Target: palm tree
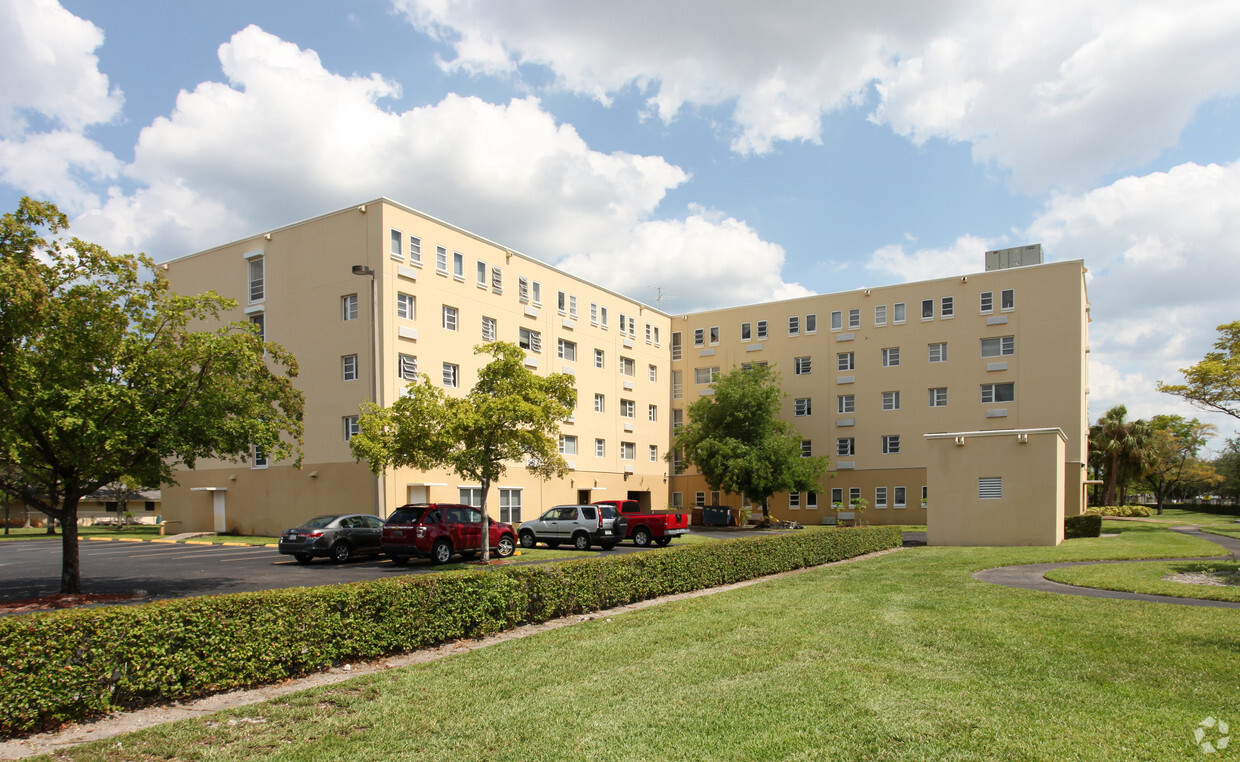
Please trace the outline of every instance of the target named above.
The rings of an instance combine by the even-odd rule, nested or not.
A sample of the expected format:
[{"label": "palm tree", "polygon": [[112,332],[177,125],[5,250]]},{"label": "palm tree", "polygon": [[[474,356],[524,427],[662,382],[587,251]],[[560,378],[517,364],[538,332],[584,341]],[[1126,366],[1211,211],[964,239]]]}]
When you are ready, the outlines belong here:
[{"label": "palm tree", "polygon": [[1145,420],[1128,421],[1126,406],[1118,405],[1107,411],[1090,430],[1091,447],[1101,468],[1103,483],[1102,505],[1115,505],[1117,487],[1121,492],[1121,504],[1127,498],[1127,482],[1130,478],[1142,476],[1148,468],[1151,456],[1151,429]]}]

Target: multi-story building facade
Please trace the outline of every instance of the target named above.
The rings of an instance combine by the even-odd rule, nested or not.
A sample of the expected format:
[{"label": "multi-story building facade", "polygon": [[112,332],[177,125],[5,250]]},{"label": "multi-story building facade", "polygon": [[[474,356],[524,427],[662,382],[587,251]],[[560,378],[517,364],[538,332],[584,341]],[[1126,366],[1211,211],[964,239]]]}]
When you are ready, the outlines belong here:
[{"label": "multi-story building facade", "polygon": [[520,344],[526,351],[526,366],[541,373],[568,372],[577,380],[578,406],[572,421],[562,426],[561,449],[572,470],[565,479],[542,482],[514,463],[488,496],[489,513],[508,522],[532,517],[545,505],[621,497],[659,508],[666,504],[669,316],[661,312],[389,200],[382,198],[172,261],[164,265],[173,290],[197,293],[211,288],[239,303],[233,319],[248,319],[294,354],[300,367],[297,385],[305,395],[305,460],[300,470],[253,452],[249,462],[201,461],[165,491],[166,517],[177,531],[229,531],[271,535],[318,512],[355,511],[385,515],[408,501],[481,502],[480,489],[447,471],[388,470],[377,479],[351,456],[348,441],[356,429],[360,403],[372,399],[389,406],[418,372],[463,394],[472,387],[488,355],[474,355],[474,346],[496,339]]},{"label": "multi-story building facade", "polygon": [[507,521],[527,520],[549,505],[613,498],[637,499],[650,508],[699,504],[740,505],[739,496],[711,494],[702,477],[665,460],[674,428],[719,375],[741,364],[768,363],[779,371],[787,397],[784,413],[802,435],[805,455],[829,455],[832,465],[819,492],[777,495],[770,503],[774,516],[816,523],[855,496],[867,499],[869,523],[924,523],[933,507],[927,434],[1035,428],[1063,431],[1063,512],[1077,514],[1083,503],[1086,421],[1087,306],[1081,261],[1014,267],[935,280],[672,316],[387,199],[379,199],[171,261],[164,266],[174,291],[214,290],[238,302],[233,319],[248,319],[296,356],[306,401],[304,460],[301,470],[252,452],[249,462],[203,461],[164,491],[164,515],[175,530],[273,534],[317,512],[356,511],[386,515],[405,502],[434,501],[481,504],[480,489],[445,471],[388,470],[376,478],[348,450],[363,400],[390,406],[417,372],[464,394],[489,356],[474,355],[474,346],[497,338],[522,345],[531,370],[570,373],[577,381],[578,405],[572,421],[561,426],[561,449],[572,470],[564,479],[542,482],[514,463],[486,500],[492,516]]}]

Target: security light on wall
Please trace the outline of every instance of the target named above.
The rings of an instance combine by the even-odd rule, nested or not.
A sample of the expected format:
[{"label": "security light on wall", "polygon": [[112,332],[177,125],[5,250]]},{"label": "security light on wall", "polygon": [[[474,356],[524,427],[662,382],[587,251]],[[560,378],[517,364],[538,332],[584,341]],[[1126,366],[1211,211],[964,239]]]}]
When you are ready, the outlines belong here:
[{"label": "security light on wall", "polygon": [[1028,443],[1028,434],[1024,433],[1019,433],[1021,434],[1017,434],[1017,439],[1018,443],[1024,444]]},{"label": "security light on wall", "polygon": [[965,444],[966,438],[962,436],[958,436],[954,438],[954,443],[958,446],[962,446]]}]

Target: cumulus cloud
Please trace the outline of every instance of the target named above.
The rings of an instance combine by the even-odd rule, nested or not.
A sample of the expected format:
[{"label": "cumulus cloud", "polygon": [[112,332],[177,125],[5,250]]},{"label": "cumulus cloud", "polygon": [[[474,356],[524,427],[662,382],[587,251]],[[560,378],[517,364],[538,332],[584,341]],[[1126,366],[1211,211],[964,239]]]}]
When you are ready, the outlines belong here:
[{"label": "cumulus cloud", "polygon": [[967,0],[828,3],[806,0],[772,6],[752,3],[654,2],[602,5],[560,0],[515,4],[492,0],[392,0],[417,28],[451,44],[454,57],[442,64],[448,70],[503,76],[518,74],[521,66],[539,65],[552,71],[558,87],[607,102],[626,87],[644,91],[650,111],[670,122],[688,106],[731,107],[732,147],[742,153],[764,153],[780,141],[819,141],[825,114],[866,101],[872,87],[880,100],[871,118],[917,143],[936,138],[972,143],[976,159],[1010,169],[1016,184],[1031,191],[1058,186],[1073,190],[1102,173],[1144,162],[1173,144],[1202,102],[1240,92],[1240,6],[1226,0],[1173,4],[1152,0],[978,5]]}]

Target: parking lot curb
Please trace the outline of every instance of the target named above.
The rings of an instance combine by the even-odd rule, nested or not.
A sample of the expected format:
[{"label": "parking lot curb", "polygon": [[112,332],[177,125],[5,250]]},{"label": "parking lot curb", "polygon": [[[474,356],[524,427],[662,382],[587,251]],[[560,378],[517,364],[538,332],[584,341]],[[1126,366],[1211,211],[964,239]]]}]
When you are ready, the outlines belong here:
[{"label": "parking lot curb", "polygon": [[177,542],[176,540],[168,539],[153,539],[149,541],[153,543],[172,544],[176,544]]},{"label": "parking lot curb", "polygon": [[215,544],[208,541],[185,540],[183,544],[206,545],[210,545]]}]

